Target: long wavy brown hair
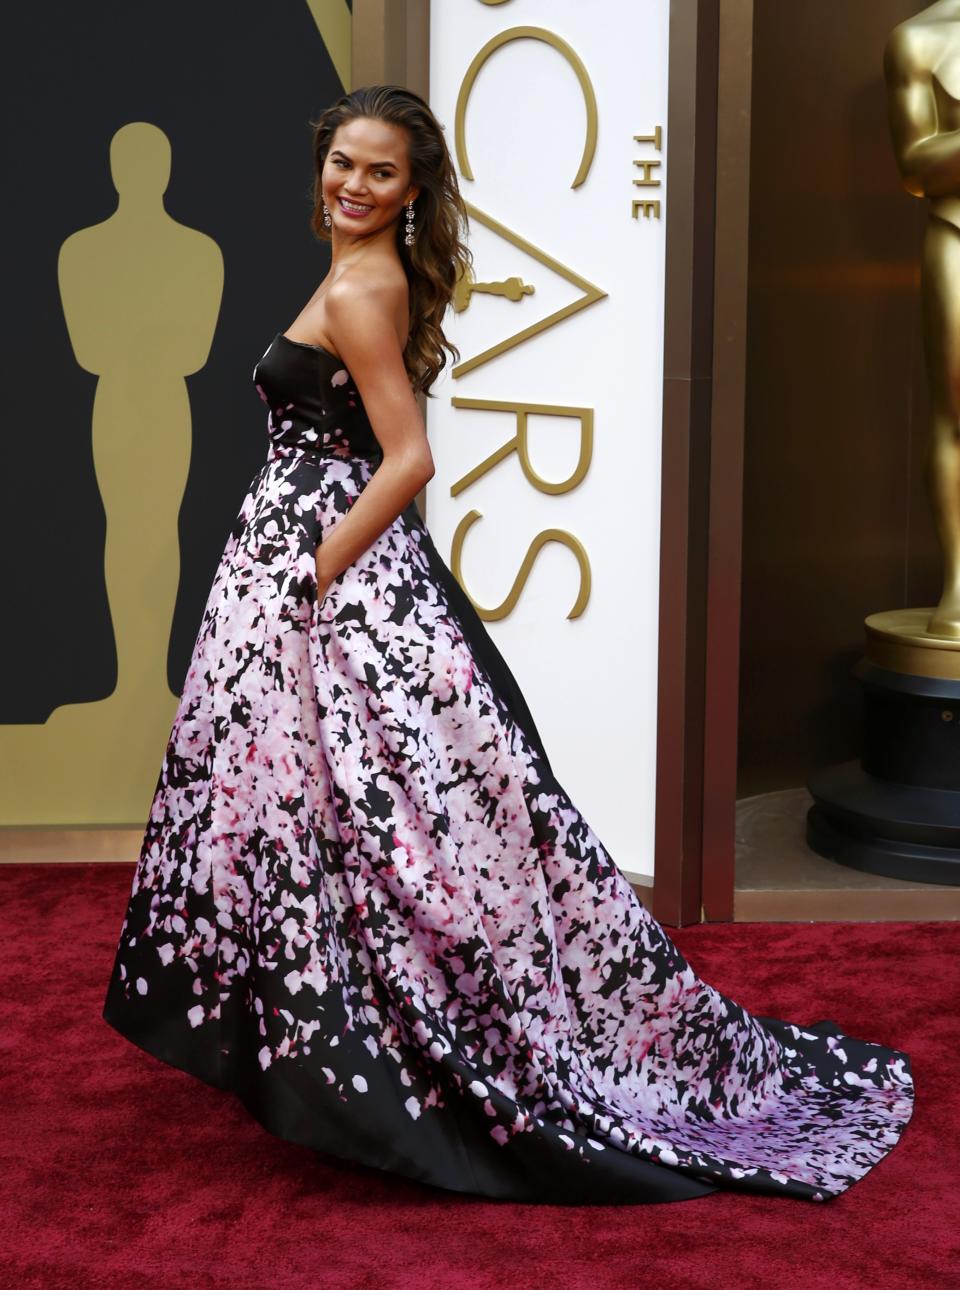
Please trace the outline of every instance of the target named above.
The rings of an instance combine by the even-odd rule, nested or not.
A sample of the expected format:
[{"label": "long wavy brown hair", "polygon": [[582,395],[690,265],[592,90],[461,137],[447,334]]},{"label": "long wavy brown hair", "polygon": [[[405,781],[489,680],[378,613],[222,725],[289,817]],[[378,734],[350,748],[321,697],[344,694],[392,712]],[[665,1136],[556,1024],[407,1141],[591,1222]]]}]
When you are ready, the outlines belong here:
[{"label": "long wavy brown hair", "polygon": [[313,142],[315,170],[311,227],[318,239],[331,241],[331,232],[323,226],[322,172],[334,134],[340,125],[356,118],[376,118],[406,129],[412,183],[421,189],[414,202],[415,240],[409,248],[404,242],[405,224],[398,218],[395,242],[409,282],[410,326],[403,358],[413,389],[426,395],[447,361],[445,351],[458,360],[461,352],[444,334],[442,322],[460,276],[468,273],[474,258],[460,235],[467,233],[468,217],[441,125],[424,99],[406,88],[391,84],[361,87],[344,95],[309,123],[315,132]]}]

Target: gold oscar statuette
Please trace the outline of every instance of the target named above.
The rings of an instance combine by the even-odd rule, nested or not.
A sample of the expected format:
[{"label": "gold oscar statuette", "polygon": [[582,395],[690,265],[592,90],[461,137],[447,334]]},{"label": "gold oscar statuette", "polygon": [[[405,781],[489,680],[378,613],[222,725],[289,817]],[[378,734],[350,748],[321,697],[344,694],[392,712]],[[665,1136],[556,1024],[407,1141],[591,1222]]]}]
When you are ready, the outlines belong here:
[{"label": "gold oscar statuette", "polygon": [[853,670],[863,689],[861,758],[817,771],[807,782],[814,801],[807,818],[807,841],[816,852],[856,869],[916,881],[960,886],[960,0],[939,0],[893,29],[884,45],[882,62],[893,151],[904,188],[929,202],[921,255],[920,296],[925,363],[932,412],[925,462],[925,480],[943,560],[943,589],[936,607],[911,607],[874,613],[865,618],[866,651]]}]

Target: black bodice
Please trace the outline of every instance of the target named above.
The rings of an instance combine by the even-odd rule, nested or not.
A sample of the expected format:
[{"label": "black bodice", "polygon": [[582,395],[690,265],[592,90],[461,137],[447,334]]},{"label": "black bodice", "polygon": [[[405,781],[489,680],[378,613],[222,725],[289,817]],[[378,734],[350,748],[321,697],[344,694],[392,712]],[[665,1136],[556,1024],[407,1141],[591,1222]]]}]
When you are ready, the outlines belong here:
[{"label": "black bodice", "polygon": [[321,346],[293,340],[278,332],[252,372],[255,388],[269,409],[267,432],[273,449],[301,451],[309,455],[344,457],[382,457],[382,452],[352,377],[340,358]]}]

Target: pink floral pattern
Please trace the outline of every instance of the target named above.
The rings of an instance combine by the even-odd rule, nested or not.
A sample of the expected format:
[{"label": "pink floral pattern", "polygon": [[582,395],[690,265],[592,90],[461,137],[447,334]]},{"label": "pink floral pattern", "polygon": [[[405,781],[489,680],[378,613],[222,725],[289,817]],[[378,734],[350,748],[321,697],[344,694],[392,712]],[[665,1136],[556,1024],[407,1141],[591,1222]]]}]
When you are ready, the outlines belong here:
[{"label": "pink floral pattern", "polygon": [[449,1188],[508,1198],[579,1203],[681,1200],[728,1187],[826,1201],[861,1179],[897,1143],[912,1113],[914,1090],[907,1054],[841,1033],[832,1021],[805,1026],[751,1015],[699,978],[648,911],[557,781],[517,683],[410,505],[316,603],[314,551],[364,488],[381,456],[350,374],[331,352],[277,335],[253,372],[268,413],[268,456],[244,499],[216,572],[157,784],[104,1008],[105,1020],[153,1054],[238,1095],[270,1131],[322,1150]]}]

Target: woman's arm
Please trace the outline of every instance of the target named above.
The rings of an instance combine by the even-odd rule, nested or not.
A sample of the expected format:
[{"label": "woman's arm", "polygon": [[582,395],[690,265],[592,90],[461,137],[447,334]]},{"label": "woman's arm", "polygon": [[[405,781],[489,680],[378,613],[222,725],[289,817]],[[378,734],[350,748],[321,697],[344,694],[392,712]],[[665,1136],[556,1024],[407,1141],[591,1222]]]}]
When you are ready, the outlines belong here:
[{"label": "woman's arm", "polygon": [[399,285],[353,281],[349,285],[333,284],[325,299],[325,325],[357,388],[383,454],[383,460],[349,510],[324,537],[316,552],[318,603],[333,580],[377,540],[436,472],[423,420],[403,362],[402,349],[392,320],[397,313]]}]

